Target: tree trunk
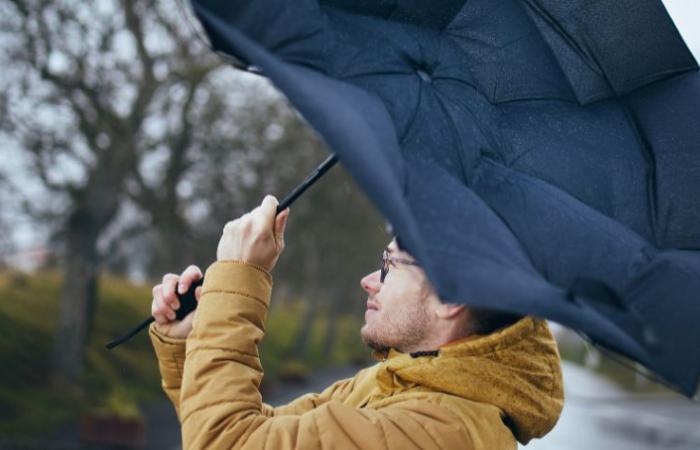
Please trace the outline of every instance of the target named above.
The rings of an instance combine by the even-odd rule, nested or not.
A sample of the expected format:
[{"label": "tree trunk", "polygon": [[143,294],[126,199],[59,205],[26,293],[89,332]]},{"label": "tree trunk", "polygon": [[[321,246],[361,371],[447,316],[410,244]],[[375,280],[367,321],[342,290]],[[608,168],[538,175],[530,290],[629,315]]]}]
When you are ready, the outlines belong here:
[{"label": "tree trunk", "polygon": [[90,221],[81,221],[75,215],[71,218],[67,233],[64,277],[59,316],[55,334],[52,357],[51,376],[54,386],[78,386],[83,373],[86,347],[91,332],[96,306],[96,298],[99,260],[96,246],[97,233]]}]

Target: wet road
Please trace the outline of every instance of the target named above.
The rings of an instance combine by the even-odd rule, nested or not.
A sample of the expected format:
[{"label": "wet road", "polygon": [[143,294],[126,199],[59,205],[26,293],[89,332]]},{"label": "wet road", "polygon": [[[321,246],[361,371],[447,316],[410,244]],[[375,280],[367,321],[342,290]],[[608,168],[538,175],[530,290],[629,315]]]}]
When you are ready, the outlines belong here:
[{"label": "wet road", "polygon": [[599,376],[572,364],[564,363],[564,374],[566,398],[563,413],[555,429],[543,439],[534,441],[521,449],[529,450],[692,450],[700,450],[700,404],[692,402],[680,396],[658,395],[630,395]]}]

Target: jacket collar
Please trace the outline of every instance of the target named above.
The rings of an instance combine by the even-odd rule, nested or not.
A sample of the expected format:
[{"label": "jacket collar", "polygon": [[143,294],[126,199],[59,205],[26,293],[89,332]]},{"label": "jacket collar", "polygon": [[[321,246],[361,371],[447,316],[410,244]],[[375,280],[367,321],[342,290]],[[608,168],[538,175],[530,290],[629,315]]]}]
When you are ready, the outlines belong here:
[{"label": "jacket collar", "polygon": [[563,386],[559,354],[556,344],[547,324],[544,320],[526,317],[512,325],[485,336],[473,336],[448,343],[440,348],[436,356],[414,356],[391,349],[386,352],[375,352],[375,356],[385,359],[377,371],[376,379],[383,395],[389,395],[418,386],[479,402],[495,405],[502,410],[517,439],[524,444],[534,437],[540,437],[547,433],[556,423],[563,407]]}]

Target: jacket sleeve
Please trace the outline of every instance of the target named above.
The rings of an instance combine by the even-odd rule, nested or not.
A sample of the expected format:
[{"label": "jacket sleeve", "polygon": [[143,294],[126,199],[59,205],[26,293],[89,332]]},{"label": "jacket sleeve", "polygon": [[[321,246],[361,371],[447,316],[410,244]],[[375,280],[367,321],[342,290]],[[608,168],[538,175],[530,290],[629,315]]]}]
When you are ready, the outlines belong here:
[{"label": "jacket sleeve", "polygon": [[164,335],[157,331],[153,322],[149,328],[149,335],[158,361],[159,369],[161,376],[161,386],[167,396],[173,404],[178,418],[180,420],[180,413],[179,409],[180,399],[180,391],[185,359],[186,347],[186,340],[173,338]]},{"label": "jacket sleeve", "polygon": [[263,374],[258,355],[257,343],[262,339],[272,281],[270,275],[263,269],[244,263],[230,261],[215,263],[208,269],[192,332],[187,340],[180,404],[181,408],[183,447],[189,450],[204,449],[249,449],[272,448],[281,450],[302,449],[358,448],[363,449],[472,448],[465,430],[456,415],[448,408],[426,401],[411,400],[397,403],[378,410],[352,407],[332,400],[307,410],[315,400],[303,400],[298,409],[307,411],[300,414],[267,416],[263,414],[263,405],[258,388]]},{"label": "jacket sleeve", "polygon": [[[149,328],[149,336],[157,358],[161,377],[161,386],[166,395],[172,403],[179,420],[180,390],[185,359],[186,340],[169,337],[159,332],[152,323]],[[333,384],[320,393],[306,394],[285,405],[274,407],[263,403],[262,412],[265,416],[286,415],[298,415],[311,410],[331,400],[342,401],[350,393],[355,381],[353,377],[348,379],[339,381]]]},{"label": "jacket sleeve", "polygon": [[348,378],[350,379],[341,380],[331,385],[320,393],[312,393],[301,396],[285,405],[274,407],[264,404],[263,409],[263,414],[267,416],[290,415],[299,415],[318,407],[330,401],[337,401],[341,402],[351,393],[356,378]]},{"label": "jacket sleeve", "polygon": [[[186,340],[169,337],[159,332],[153,323],[149,327],[148,332],[158,363],[161,379],[161,387],[174,406],[178,419],[180,418],[180,387],[182,383],[182,373],[185,363],[185,346]],[[271,417],[277,415],[299,415],[311,410],[331,400],[342,401],[349,395],[355,383],[354,377],[334,383],[319,394],[306,394],[282,406],[274,407],[263,403],[262,412],[265,416]]]}]

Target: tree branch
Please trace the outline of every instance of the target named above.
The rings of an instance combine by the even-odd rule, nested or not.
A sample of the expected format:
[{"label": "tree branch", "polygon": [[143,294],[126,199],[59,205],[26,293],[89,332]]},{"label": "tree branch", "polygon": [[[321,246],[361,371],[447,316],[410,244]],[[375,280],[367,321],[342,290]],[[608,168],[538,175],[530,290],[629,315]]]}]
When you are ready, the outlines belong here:
[{"label": "tree branch", "polygon": [[140,83],[137,95],[132,107],[129,119],[132,124],[140,124],[145,116],[148,107],[155,94],[158,85],[153,72],[154,60],[149,53],[145,46],[142,17],[136,10],[137,2],[133,0],[128,0],[123,2],[124,6],[125,23],[128,30],[132,33],[137,44],[137,53],[141,64],[143,77],[142,83]]}]

